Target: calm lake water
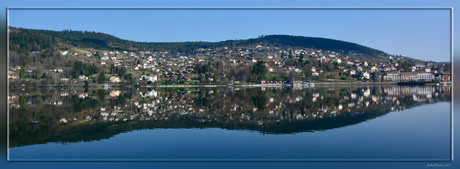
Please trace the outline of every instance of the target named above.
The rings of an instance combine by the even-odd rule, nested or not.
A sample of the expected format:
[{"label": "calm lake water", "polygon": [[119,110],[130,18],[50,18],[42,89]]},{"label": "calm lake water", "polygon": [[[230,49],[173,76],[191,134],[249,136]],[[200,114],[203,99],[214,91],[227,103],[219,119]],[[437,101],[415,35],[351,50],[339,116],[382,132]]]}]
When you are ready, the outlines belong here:
[{"label": "calm lake water", "polygon": [[177,160],[449,160],[451,153],[451,88],[444,86],[368,86],[364,87],[317,87],[304,89],[290,88],[157,88],[94,90],[74,89],[51,90],[31,89],[10,89],[9,104],[9,159],[13,161],[32,160]]}]

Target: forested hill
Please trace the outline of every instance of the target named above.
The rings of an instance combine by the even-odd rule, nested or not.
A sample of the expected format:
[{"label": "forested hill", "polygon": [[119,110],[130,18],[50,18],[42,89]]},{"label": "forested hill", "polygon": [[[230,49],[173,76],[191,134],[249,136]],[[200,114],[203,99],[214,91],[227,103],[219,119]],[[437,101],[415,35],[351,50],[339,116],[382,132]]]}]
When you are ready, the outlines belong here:
[{"label": "forested hill", "polygon": [[282,35],[268,35],[257,38],[245,40],[232,41],[237,45],[252,45],[261,43],[265,45],[271,46],[290,47],[296,47],[317,49],[328,50],[347,53],[349,52],[360,53],[367,56],[378,56],[387,55],[384,52],[374,49],[353,43],[337,40],[323,38],[309,37],[298,36]]},{"label": "forested hill", "polygon": [[68,31],[70,30],[59,31],[39,30],[19,28],[10,27],[10,49],[19,53],[35,50],[44,50],[56,47],[70,46],[82,48],[92,48],[102,50],[115,50],[138,51],[165,51],[185,53],[190,53],[200,48],[232,47],[237,48],[262,44],[266,46],[319,49],[341,52],[345,54],[352,53],[367,56],[382,56],[386,55],[384,52],[353,43],[330,39],[298,36],[282,35],[270,35],[244,40],[230,40],[218,42],[138,42],[120,39],[114,36],[103,33],[84,31]]}]

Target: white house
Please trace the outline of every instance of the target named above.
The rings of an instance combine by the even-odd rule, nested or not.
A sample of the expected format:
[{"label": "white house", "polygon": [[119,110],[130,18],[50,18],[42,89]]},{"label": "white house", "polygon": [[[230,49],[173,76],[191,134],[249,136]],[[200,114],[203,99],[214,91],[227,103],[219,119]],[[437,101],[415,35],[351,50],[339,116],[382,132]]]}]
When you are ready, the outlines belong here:
[{"label": "white house", "polygon": [[113,97],[118,97],[120,95],[121,91],[117,90],[114,90],[110,92],[110,96]]},{"label": "white house", "polygon": [[105,56],[103,58],[102,56],[100,60],[109,60],[109,57]]},{"label": "white house", "polygon": [[355,75],[356,73],[356,71],[354,70],[350,70],[349,73],[351,75]]},{"label": "white house", "polygon": [[117,83],[121,82],[121,79],[120,78],[115,76],[111,76],[110,79],[111,82]]},{"label": "white house", "polygon": [[62,73],[63,71],[63,69],[59,68],[53,70],[56,72]]},{"label": "white house", "polygon": [[431,68],[425,68],[425,72],[429,72],[427,73],[431,72]]},{"label": "white house", "polygon": [[301,69],[297,68],[294,70],[296,73],[301,73]]},{"label": "white house", "polygon": [[319,76],[319,73],[315,71],[313,71],[312,74],[312,76]]},{"label": "white house", "polygon": [[147,81],[155,82],[159,79],[158,78],[157,76],[151,76],[141,75],[143,76],[139,79],[141,80],[145,79]]},{"label": "white house", "polygon": [[368,79],[370,79],[370,74],[368,72],[364,72],[363,74],[363,78]]},{"label": "white house", "polygon": [[88,77],[84,75],[79,75],[79,79],[84,80],[88,80]]}]

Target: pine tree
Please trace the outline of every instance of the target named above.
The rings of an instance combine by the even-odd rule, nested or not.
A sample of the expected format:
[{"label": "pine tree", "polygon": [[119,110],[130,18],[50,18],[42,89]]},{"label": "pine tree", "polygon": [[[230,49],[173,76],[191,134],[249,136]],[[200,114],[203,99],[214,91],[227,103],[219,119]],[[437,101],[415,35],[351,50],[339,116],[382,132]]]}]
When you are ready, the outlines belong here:
[{"label": "pine tree", "polygon": [[101,71],[98,77],[98,83],[100,84],[105,83],[106,79],[103,71]]},{"label": "pine tree", "polygon": [[22,80],[24,77],[24,67],[25,66],[21,67],[19,72],[19,76]]}]

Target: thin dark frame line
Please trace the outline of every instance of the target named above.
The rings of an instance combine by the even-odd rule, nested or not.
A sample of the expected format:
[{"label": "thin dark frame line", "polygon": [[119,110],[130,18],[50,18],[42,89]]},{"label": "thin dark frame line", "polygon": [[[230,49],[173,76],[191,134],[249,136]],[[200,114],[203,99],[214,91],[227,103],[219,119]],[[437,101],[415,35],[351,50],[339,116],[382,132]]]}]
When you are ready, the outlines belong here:
[{"label": "thin dark frame line", "polygon": [[453,21],[454,23],[453,16],[454,18],[453,12],[453,8],[451,8],[450,11],[450,36],[450,41],[451,47],[450,45],[451,52],[450,50],[451,58],[451,118],[451,159],[449,160],[453,161],[454,159],[454,139],[453,135],[454,131],[454,89],[455,84],[454,75],[454,62],[453,57],[454,53],[453,48],[454,43],[453,38],[454,31],[453,26],[454,26]]},{"label": "thin dark frame line", "polygon": [[[7,64],[6,69],[7,78],[6,91],[7,97],[5,98],[8,98],[9,94],[9,79],[8,75],[9,69],[9,10],[7,7],[6,12],[6,27],[7,25],[6,32],[7,41],[6,46],[6,54],[7,54],[5,59]],[[10,136],[9,129],[9,106],[8,99],[5,107],[6,107],[7,110],[6,113],[7,118],[5,123],[7,131],[6,132],[7,136],[6,153],[6,161],[8,161],[9,157],[9,134]]]},{"label": "thin dark frame line", "polygon": [[195,8],[179,7],[122,7],[119,8],[115,7],[84,7],[80,8],[72,7],[54,7],[50,8],[46,7],[10,7],[6,9],[13,10],[450,10],[453,8],[447,7],[437,7],[423,8],[413,7],[415,8],[407,7],[396,8],[386,7],[377,8],[355,7],[357,8],[349,7],[343,8],[339,7],[335,8],[327,7],[315,7],[301,8],[297,7],[293,8],[288,7],[284,8],[272,8],[268,7],[268,8],[263,7],[257,8],[252,7],[248,8],[244,8],[238,7],[239,8],[225,7],[204,7],[206,8],[200,7]]},{"label": "thin dark frame line", "polygon": [[[453,125],[454,125],[453,119],[454,83],[454,73],[453,50],[453,7],[383,7],[379,8],[371,7],[347,7],[343,8],[341,7],[333,8],[329,7],[321,8],[323,7],[293,8],[288,7],[282,8],[276,8],[264,7],[256,8],[252,7],[246,8],[211,7],[199,8],[177,7],[158,7],[154,8],[138,7],[121,7],[123,8],[109,7],[105,8],[101,7],[46,7],[6,7],[7,35],[7,71],[8,73],[9,59],[9,10],[281,10],[348,10],[425,10],[450,10],[450,34],[451,74],[451,136],[451,148],[450,159],[446,161],[444,160],[439,160],[426,161],[425,159],[417,160],[380,160],[376,159],[364,160],[343,159],[344,161],[335,159],[329,160],[328,159],[322,160],[288,160],[281,159],[253,160],[211,160],[213,159],[205,160],[173,160],[175,159],[167,160],[122,160],[124,159],[114,161],[110,160],[106,161],[90,160],[65,160],[53,161],[39,160],[41,161],[29,160],[24,161],[18,160],[9,160],[9,105],[7,102],[7,124],[6,122],[7,130],[7,143],[6,147],[7,151],[6,161],[9,162],[452,162],[454,155]],[[7,97],[9,94],[9,80],[7,77]]]},{"label": "thin dark frame line", "polygon": [[264,159],[258,160],[254,159],[246,160],[221,160],[223,159],[215,160],[200,160],[202,159],[194,160],[195,159],[186,160],[180,159],[182,160],[17,160],[7,161],[10,162],[44,162],[452,162],[449,160],[437,160],[433,161],[417,160],[367,160],[363,159],[357,160],[346,160],[348,159],[337,160],[331,159],[333,160],[294,160],[272,159],[262,160]]}]

